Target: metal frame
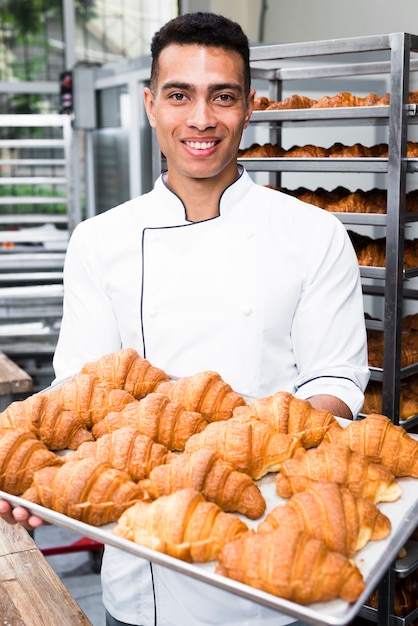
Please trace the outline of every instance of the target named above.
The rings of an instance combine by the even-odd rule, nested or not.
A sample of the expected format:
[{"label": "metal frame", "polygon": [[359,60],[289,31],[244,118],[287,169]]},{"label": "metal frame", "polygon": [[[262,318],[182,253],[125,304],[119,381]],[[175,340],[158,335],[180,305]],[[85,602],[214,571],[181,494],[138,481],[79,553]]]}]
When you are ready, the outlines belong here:
[{"label": "metal frame", "polygon": [[[417,169],[406,157],[407,133],[409,122],[416,122],[416,105],[408,105],[408,97],[410,72],[418,69],[417,59],[411,59],[411,52],[418,52],[418,37],[407,33],[395,33],[386,35],[294,44],[261,46],[251,48],[252,78],[264,79],[270,82],[270,94],[280,94],[282,81],[291,79],[335,77],[385,73],[390,76],[391,107],[366,107],[351,111],[347,109],[256,112],[251,123],[266,121],[272,124],[323,124],[340,122],[344,124],[354,123],[359,120],[363,123],[388,123],[388,136],[389,156],[388,160],[378,159],[343,159],[330,163],[325,159],[266,159],[242,160],[248,170],[263,171],[328,171],[387,172],[387,185],[388,203],[386,219],[386,267],[384,273],[384,350],[382,379],[383,389],[382,413],[390,416],[395,424],[399,424],[400,383],[402,374],[401,365],[402,304],[405,293],[403,262],[405,223],[405,200],[406,174]],[[395,572],[392,564],[386,571],[379,585],[379,608],[376,619],[379,626],[387,626],[395,622],[393,613]],[[391,59],[382,62],[373,60],[360,63],[342,62],[338,64],[331,62],[313,65],[306,62],[318,57],[329,57],[335,60],[335,55],[346,55],[352,53],[372,53],[385,50],[389,52]],[[287,67],[287,61],[301,58],[304,63],[299,67]],[[262,62],[274,65],[262,68]]]}]

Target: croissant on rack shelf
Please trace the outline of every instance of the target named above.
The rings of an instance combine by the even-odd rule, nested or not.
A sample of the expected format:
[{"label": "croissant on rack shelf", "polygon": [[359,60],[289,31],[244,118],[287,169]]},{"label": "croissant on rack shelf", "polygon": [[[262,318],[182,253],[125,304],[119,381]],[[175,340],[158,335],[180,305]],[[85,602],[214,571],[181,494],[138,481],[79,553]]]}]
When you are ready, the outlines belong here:
[{"label": "croissant on rack shelf", "polygon": [[0,429],[0,489],[10,494],[19,496],[30,486],[35,471],[48,466],[57,466],[62,465],[63,460],[50,450],[31,432],[17,428],[11,429]]},{"label": "croissant on rack shelf", "polygon": [[[382,384],[377,381],[370,381],[367,386],[364,396],[364,401],[361,413],[364,414],[381,413],[382,409],[382,401],[383,397],[382,392]],[[408,379],[406,379],[405,384],[401,385],[400,390],[400,417],[402,420],[406,420],[418,414],[418,398],[416,393],[408,386]]]},{"label": "croissant on rack shelf", "polygon": [[336,418],[328,411],[316,409],[306,400],[297,398],[287,391],[279,391],[273,395],[255,400],[249,406],[234,408],[234,417],[253,416],[270,425],[279,432],[298,436],[303,447],[307,448],[319,445],[330,425],[337,422]]},{"label": "croissant on rack shelf", "polygon": [[365,586],[361,573],[355,564],[338,552],[330,551],[324,542],[296,529],[287,529],[286,535],[279,529],[270,532],[248,535],[227,544],[221,551],[215,571],[219,574],[226,576],[285,599],[304,605],[316,602],[329,601],[339,598],[347,602],[355,602],[364,590]]},{"label": "croissant on rack shelf", "polygon": [[86,374],[91,374],[101,381],[109,381],[114,383],[117,388],[122,389],[133,395],[136,399],[140,399],[149,393],[154,391],[159,382],[169,379],[168,375],[162,370],[154,366],[146,359],[140,356],[137,351],[132,348],[124,348],[116,352],[108,354],[103,356],[96,361],[85,364],[80,372]]},{"label": "croissant on rack shelf", "polygon": [[154,499],[185,488],[192,488],[202,493],[206,500],[214,502],[226,512],[237,512],[245,515],[250,519],[259,519],[266,509],[266,502],[258,486],[248,474],[236,470],[228,463],[217,457],[216,452],[208,448],[202,448],[192,452],[174,456],[168,463],[159,466],[152,470],[147,481],[143,481],[142,485],[149,495]]},{"label": "croissant on rack shelf", "polygon": [[66,461],[78,458],[96,457],[101,460],[109,462],[115,468],[127,472],[133,481],[137,482],[148,477],[153,469],[167,461],[168,449],[164,446],[155,442],[149,437],[140,433],[135,428],[123,427],[114,432],[104,435],[96,441],[82,443],[76,451],[66,456]]},{"label": "croissant on rack shelf", "polygon": [[258,532],[269,532],[279,527],[285,537],[288,528],[295,528],[305,531],[310,535],[324,541],[329,549],[351,557],[365,546],[368,541],[385,539],[391,533],[391,523],[388,517],[379,510],[376,505],[364,498],[355,496],[348,488],[333,482],[312,482],[305,491],[296,493],[282,506],[278,506],[272,509],[258,527]]},{"label": "croissant on rack shelf", "polygon": [[110,463],[91,457],[68,461],[57,467],[47,467],[35,472],[31,486],[22,494],[22,498],[73,518],[95,526],[100,526],[108,523],[117,521],[125,509],[137,502],[144,499],[146,495],[141,487],[130,479],[128,473],[115,469]]},{"label": "croissant on rack shelf", "polygon": [[189,562],[206,562],[216,559],[221,549],[226,543],[235,539],[244,534],[251,532],[245,523],[233,514],[225,512],[213,502],[207,502],[202,494],[193,489],[187,488],[159,498],[151,503],[139,502],[124,512],[113,532],[117,535],[152,549]]},{"label": "croissant on rack shelf", "polygon": [[73,411],[79,414],[88,428],[91,428],[94,423],[101,420],[108,413],[112,411],[120,411],[129,403],[136,400],[130,393],[116,387],[114,383],[109,381],[100,382],[96,377],[91,374],[82,374],[80,373],[48,394],[49,398],[54,398],[63,409]]},{"label": "croissant on rack shelf", "polygon": [[128,426],[151,438],[157,443],[163,445],[171,451],[182,451],[188,438],[204,429],[208,423],[201,413],[186,410],[178,403],[170,400],[167,396],[157,392],[152,392],[140,400],[129,404],[120,412],[111,412],[102,420],[93,425],[92,432],[96,439],[121,427]]},{"label": "croissant on rack shelf", "polygon": [[157,391],[167,396],[172,402],[176,402],[189,411],[193,411],[201,413],[209,422],[228,419],[232,416],[233,411],[235,407],[245,405],[245,401],[243,397],[232,389],[230,385],[223,380],[219,373],[208,370],[189,376],[182,377],[175,381],[163,382],[158,385]]},{"label": "croissant on rack shelf", "polygon": [[341,442],[336,442],[330,445],[323,442],[316,448],[297,450],[293,457],[283,462],[279,472],[276,477],[276,490],[278,495],[284,498],[288,498],[293,494],[306,489],[312,481],[331,481],[347,487],[356,495],[368,499],[374,503],[395,501],[400,497],[402,492],[400,486],[396,483],[393,473],[382,465],[371,458],[357,452],[352,452],[349,447]]},{"label": "croissant on rack shelf", "polygon": [[378,414],[369,414],[363,419],[351,421],[345,429],[338,429],[330,428],[324,439],[334,445],[341,443],[348,446],[351,450],[372,457],[379,458],[380,463],[396,476],[410,476],[418,479],[418,441],[412,437],[400,426],[395,425],[388,417]]},{"label": "croissant on rack shelf", "polygon": [[63,410],[55,396],[50,397],[48,393],[38,393],[30,396],[24,400],[11,403],[0,415],[0,428],[19,428],[34,433],[51,450],[76,449],[83,441],[92,441],[93,437],[80,416],[74,411]]},{"label": "croissant on rack shelf", "polygon": [[311,108],[315,101],[306,96],[302,96],[297,94],[293,94],[283,100],[274,102],[275,101],[270,102],[266,108],[268,110],[275,110],[298,109]]},{"label": "croissant on rack shelf", "polygon": [[234,418],[224,421],[210,423],[203,432],[193,435],[187,442],[185,448],[186,452],[192,452],[201,448],[208,447],[215,450],[219,456],[232,465],[236,470],[244,472],[256,480],[271,472],[277,472],[284,460],[292,456],[301,445],[297,437],[280,433],[260,420],[251,418]]}]

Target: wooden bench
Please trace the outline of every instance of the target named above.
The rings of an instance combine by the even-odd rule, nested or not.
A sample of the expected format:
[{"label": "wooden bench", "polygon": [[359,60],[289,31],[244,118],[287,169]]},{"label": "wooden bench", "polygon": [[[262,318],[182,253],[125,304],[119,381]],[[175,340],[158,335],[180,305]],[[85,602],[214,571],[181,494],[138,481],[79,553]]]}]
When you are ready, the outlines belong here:
[{"label": "wooden bench", "polygon": [[19,525],[9,525],[0,519],[0,624],[10,624],[14,626],[39,626],[49,624],[60,624],[60,626],[92,626],[90,621],[76,602],[35,544],[27,531]]},{"label": "wooden bench", "polygon": [[14,363],[14,362],[1,352],[0,353],[0,411],[2,411],[12,402],[27,396],[33,390],[33,385],[32,378],[23,370]]}]

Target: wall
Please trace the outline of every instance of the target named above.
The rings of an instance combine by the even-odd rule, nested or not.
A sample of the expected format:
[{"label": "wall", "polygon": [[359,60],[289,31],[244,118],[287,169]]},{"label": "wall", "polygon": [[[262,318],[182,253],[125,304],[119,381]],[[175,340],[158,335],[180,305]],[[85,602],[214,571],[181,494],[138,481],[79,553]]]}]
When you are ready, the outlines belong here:
[{"label": "wall", "polygon": [[[182,12],[205,10],[221,13],[239,22],[246,31],[251,41],[262,41],[268,43],[286,43],[381,34],[396,32],[407,32],[418,35],[418,0],[342,0],[264,0],[239,0],[184,0],[181,4]],[[260,38],[260,17],[265,4],[265,15],[261,31],[264,38]]]},{"label": "wall", "polygon": [[265,24],[265,36],[264,41],[271,43],[285,43],[368,35],[385,34],[395,32],[409,32],[413,34],[418,34],[418,4],[416,0],[358,0],[269,0]]}]

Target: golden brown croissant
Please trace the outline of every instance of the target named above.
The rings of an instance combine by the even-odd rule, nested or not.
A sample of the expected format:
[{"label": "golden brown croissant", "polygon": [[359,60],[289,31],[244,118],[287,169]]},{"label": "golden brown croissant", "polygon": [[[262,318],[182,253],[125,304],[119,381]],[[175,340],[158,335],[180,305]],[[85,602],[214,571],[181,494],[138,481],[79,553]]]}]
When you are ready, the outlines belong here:
[{"label": "golden brown croissant", "polygon": [[204,429],[208,423],[200,413],[186,410],[177,402],[173,402],[166,396],[161,393],[155,392],[149,394],[141,400],[129,404],[119,413],[113,412],[109,414],[102,420],[93,426],[92,431],[94,436],[98,438],[123,426],[129,426],[148,436],[170,450],[183,451],[186,442],[191,435]]},{"label": "golden brown croissant", "polygon": [[285,498],[289,497],[294,493],[305,490],[312,480],[317,481],[331,481],[346,486],[356,495],[371,500],[375,505],[379,502],[391,502],[397,500],[401,494],[401,487],[395,482],[393,473],[379,463],[373,462],[373,458],[351,451],[348,446],[342,443],[327,444],[321,443],[318,447],[307,450],[301,449],[296,452],[293,458],[289,459],[283,463],[276,478],[276,490],[278,495]]},{"label": "golden brown croissant", "polygon": [[20,428],[33,433],[51,450],[76,449],[83,441],[92,441],[93,437],[86,427],[81,417],[74,411],[63,410],[57,400],[56,396],[51,396],[47,393],[39,393],[30,396],[24,400],[12,402],[0,416],[0,428]]},{"label": "golden brown croissant", "polygon": [[31,486],[22,494],[22,498],[86,523],[97,526],[117,521],[124,510],[146,497],[144,492],[140,486],[131,480],[127,473],[113,468],[110,463],[93,457],[68,461],[57,467],[47,467],[35,472]]},{"label": "golden brown croissant", "polygon": [[315,101],[306,96],[302,96],[297,94],[294,94],[283,100],[274,102],[270,102],[266,108],[268,110],[299,109],[310,108],[314,105]]},{"label": "golden brown croissant", "polygon": [[175,381],[165,382],[158,385],[157,391],[164,394],[172,401],[182,405],[187,410],[201,413],[208,421],[215,421],[229,419],[232,415],[234,408],[245,404],[244,398],[239,394],[233,391],[230,385],[224,381],[218,373],[213,371],[203,371],[191,376],[183,377]]},{"label": "golden brown croissant", "polygon": [[257,399],[251,404],[244,407],[239,407],[234,410],[234,417],[253,416],[269,424],[279,432],[298,436],[303,447],[307,448],[319,445],[330,425],[337,422],[336,418],[328,411],[316,409],[306,400],[300,399],[285,391],[280,391],[271,396]]},{"label": "golden brown croissant", "polygon": [[284,460],[292,456],[301,445],[297,437],[279,433],[270,426],[255,418],[232,418],[225,421],[210,423],[205,430],[191,437],[186,443],[185,450],[189,453],[206,446],[215,450],[219,456],[233,466],[236,470],[244,472],[256,480],[271,472],[277,472]]},{"label": "golden brown croissant", "polygon": [[49,393],[50,397],[56,397],[58,402],[63,409],[74,411],[80,415],[88,428],[91,428],[94,423],[101,420],[108,413],[112,411],[120,411],[129,403],[135,401],[135,398],[129,393],[121,389],[117,388],[113,382],[107,381],[101,382],[96,377],[91,374],[82,374],[80,373],[57,389]]},{"label": "golden brown croissant", "polygon": [[65,457],[66,462],[78,458],[96,457],[101,460],[109,462],[115,468],[127,472],[133,481],[137,482],[146,478],[155,467],[166,462],[168,451],[166,447],[155,442],[149,437],[140,433],[135,428],[123,427],[113,432],[105,435],[96,441],[82,443],[76,451]]},{"label": "golden brown croissant", "polygon": [[109,381],[114,383],[117,388],[122,389],[133,395],[136,399],[140,399],[154,390],[158,383],[169,378],[167,374],[162,370],[150,364],[148,360],[140,356],[137,351],[132,348],[124,348],[116,352],[108,354],[103,356],[96,361],[85,364],[81,370],[81,373],[93,374],[101,381]]},{"label": "golden brown croissant", "polygon": [[333,96],[325,96],[316,101],[312,108],[326,108],[343,107],[364,106],[364,99],[347,92],[342,92]]},{"label": "golden brown croissant", "polygon": [[279,529],[266,533],[248,535],[227,544],[221,551],[216,569],[217,573],[234,579],[280,597],[303,605],[340,598],[348,602],[355,602],[366,587],[358,567],[343,555],[329,550],[324,542],[296,529],[288,529],[284,536]]},{"label": "golden brown croissant", "polygon": [[252,519],[259,519],[266,509],[266,503],[259,488],[248,474],[234,470],[230,464],[217,457],[216,452],[208,448],[202,448],[194,452],[175,455],[167,464],[159,466],[152,470],[148,480],[142,483],[144,488],[153,499],[163,496],[185,488],[192,488],[202,493],[206,500],[214,502],[226,512],[238,512]]},{"label": "golden brown croissant", "polygon": [[315,537],[324,541],[329,549],[343,554],[349,558],[363,548],[369,540],[380,540],[388,536],[391,531],[391,523],[388,517],[379,510],[376,505],[364,498],[355,496],[349,489],[334,482],[313,482],[306,490],[295,494],[282,506],[275,507],[258,526],[258,532],[269,532],[277,528],[281,529],[284,534],[289,527],[302,530]]},{"label": "golden brown croissant", "polygon": [[331,427],[324,438],[331,443],[342,443],[348,446],[353,451],[380,459],[380,463],[387,468],[396,476],[410,476],[418,479],[418,441],[413,438],[401,427],[394,424],[388,417],[378,414],[369,414],[366,418],[350,422],[347,428],[336,431]]},{"label": "golden brown croissant", "polygon": [[250,531],[246,524],[233,514],[225,512],[214,503],[206,501],[202,494],[192,489],[184,489],[166,496],[162,496],[151,503],[139,502],[127,510],[121,517],[113,532],[117,535],[153,549],[189,562],[206,562],[216,559],[224,544]]},{"label": "golden brown croissant", "polygon": [[14,429],[0,429],[0,489],[1,489],[13,495],[21,495],[31,484],[34,472],[44,467],[62,465],[63,460],[47,448],[44,443],[37,438],[32,432],[16,428]]}]

